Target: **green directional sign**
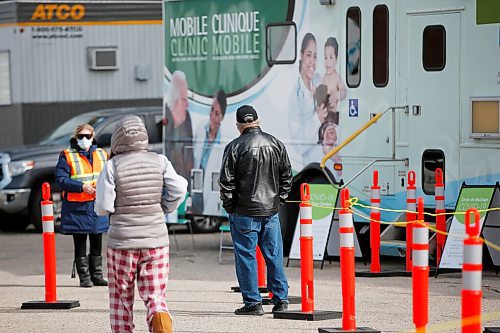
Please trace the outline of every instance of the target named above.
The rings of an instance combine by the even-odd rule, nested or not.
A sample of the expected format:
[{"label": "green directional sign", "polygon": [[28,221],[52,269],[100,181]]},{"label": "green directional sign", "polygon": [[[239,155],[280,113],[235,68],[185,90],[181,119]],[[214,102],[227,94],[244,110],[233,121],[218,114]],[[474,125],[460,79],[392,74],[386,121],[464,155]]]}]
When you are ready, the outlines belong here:
[{"label": "green directional sign", "polygon": [[312,216],[313,220],[319,220],[324,218],[328,216],[332,213],[336,203],[339,190],[328,184],[309,184],[311,198],[310,202],[314,206],[312,210]]},{"label": "green directional sign", "polygon": [[[470,208],[475,208],[479,210],[484,210],[488,209],[495,189],[494,187],[463,187],[461,191],[460,196],[456,208],[456,212],[466,212]],[[465,214],[457,214],[456,218],[460,223],[465,224]],[[486,212],[480,212],[481,218],[485,216]]]},{"label": "green directional sign", "polygon": [[227,0],[210,1],[202,0],[190,1],[166,1],[164,5],[165,63],[167,68],[171,73],[177,70],[183,71],[190,80],[189,87],[194,93],[209,97],[218,89],[223,88],[229,96],[237,94],[258,82],[269,68],[265,56],[265,37],[267,24],[274,22],[285,22],[288,14],[288,0],[245,0],[241,1]]}]

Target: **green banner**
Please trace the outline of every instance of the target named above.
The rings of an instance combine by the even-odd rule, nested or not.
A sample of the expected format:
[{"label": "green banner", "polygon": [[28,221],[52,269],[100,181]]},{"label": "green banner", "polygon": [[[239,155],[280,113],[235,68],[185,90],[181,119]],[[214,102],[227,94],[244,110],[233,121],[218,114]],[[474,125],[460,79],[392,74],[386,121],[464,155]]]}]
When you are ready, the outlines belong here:
[{"label": "green banner", "polygon": [[[322,219],[333,213],[333,209],[336,203],[339,190],[328,184],[309,184],[310,190],[311,199],[310,201],[313,206],[312,212],[312,216],[313,220],[317,220]],[[333,208],[323,208],[316,206],[331,207]]]},{"label": "green banner", "polygon": [[183,71],[190,80],[188,84],[190,90],[197,94],[210,97],[217,89],[224,89],[229,96],[234,95],[255,84],[269,68],[266,63],[265,50],[265,37],[267,24],[273,22],[286,22],[288,11],[288,0],[273,0],[272,4],[267,0],[246,0],[242,1],[226,0],[213,1],[199,0],[190,1],[166,1],[164,14],[165,34],[165,64],[171,74],[176,70]]},{"label": "green banner", "polygon": [[[494,187],[487,187],[483,188],[479,187],[463,187],[461,191],[459,199],[457,203],[456,212],[466,212],[470,208],[475,208],[479,210],[484,210],[488,209],[495,189]],[[465,223],[465,215],[460,214],[456,215],[456,219],[463,224]],[[485,216],[486,212],[480,213],[482,219]]]},{"label": "green banner", "polygon": [[500,0],[476,0],[476,24],[483,24],[500,23]]}]

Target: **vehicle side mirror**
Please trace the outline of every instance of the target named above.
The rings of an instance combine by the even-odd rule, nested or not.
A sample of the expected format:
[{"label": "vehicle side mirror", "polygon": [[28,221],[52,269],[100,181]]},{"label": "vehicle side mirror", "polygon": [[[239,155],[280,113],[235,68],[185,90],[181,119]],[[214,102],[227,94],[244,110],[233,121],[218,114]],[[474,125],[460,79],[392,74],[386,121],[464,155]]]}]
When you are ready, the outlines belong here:
[{"label": "vehicle side mirror", "polygon": [[97,139],[97,146],[100,147],[109,147],[111,144],[111,138],[112,134],[108,133],[107,133],[100,135]]}]

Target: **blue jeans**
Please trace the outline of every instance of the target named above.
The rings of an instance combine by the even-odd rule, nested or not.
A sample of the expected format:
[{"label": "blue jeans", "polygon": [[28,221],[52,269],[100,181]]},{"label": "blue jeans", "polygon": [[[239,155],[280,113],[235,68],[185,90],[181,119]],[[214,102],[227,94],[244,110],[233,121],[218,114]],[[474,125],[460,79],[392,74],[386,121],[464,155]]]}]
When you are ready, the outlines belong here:
[{"label": "blue jeans", "polygon": [[278,214],[266,217],[248,216],[237,214],[229,214],[232,240],[234,245],[235,264],[237,277],[245,305],[250,306],[263,302],[258,287],[256,253],[256,246],[258,244],[265,259],[267,270],[267,286],[269,290],[273,295],[273,303],[280,301],[287,301],[288,291],[288,285],[284,270],[283,259],[283,247],[280,224]]}]

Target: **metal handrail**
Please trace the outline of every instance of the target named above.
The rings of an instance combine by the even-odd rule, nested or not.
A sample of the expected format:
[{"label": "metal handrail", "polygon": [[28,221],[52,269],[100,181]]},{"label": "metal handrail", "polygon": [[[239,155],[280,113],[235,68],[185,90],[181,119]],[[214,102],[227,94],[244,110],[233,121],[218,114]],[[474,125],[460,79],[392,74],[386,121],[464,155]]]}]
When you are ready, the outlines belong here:
[{"label": "metal handrail", "polygon": [[[395,106],[389,107],[383,111],[378,113],[359,129],[351,135],[345,140],[340,144],[328,152],[323,158],[320,164],[321,169],[330,183],[336,188],[340,189],[345,187],[355,179],[358,177],[372,165],[379,162],[386,162],[399,161],[403,162],[408,159],[396,159],[395,156],[395,110],[401,110],[406,112],[404,113],[409,113],[409,109],[407,105],[404,106]],[[325,169],[326,162],[343,148],[382,117],[386,113],[390,110],[392,111],[392,140],[392,159],[376,159],[372,161],[367,165],[347,182],[340,187],[336,186],[329,176]]]}]

